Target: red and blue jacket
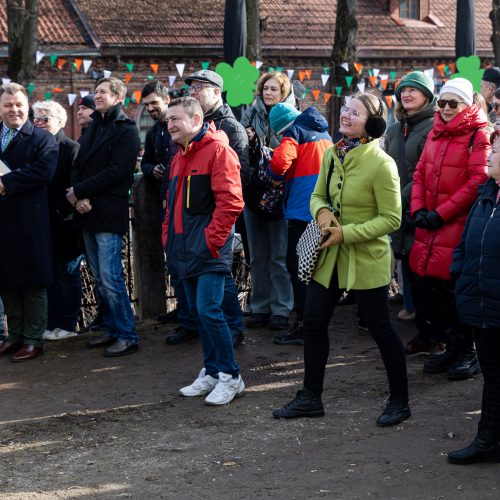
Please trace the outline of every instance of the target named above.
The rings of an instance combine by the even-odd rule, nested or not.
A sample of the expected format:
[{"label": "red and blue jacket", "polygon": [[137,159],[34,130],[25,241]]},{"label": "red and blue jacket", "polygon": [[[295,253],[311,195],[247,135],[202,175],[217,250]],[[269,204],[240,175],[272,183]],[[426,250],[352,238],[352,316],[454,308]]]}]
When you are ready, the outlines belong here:
[{"label": "red and blue jacket", "polygon": [[167,264],[170,273],[182,279],[194,277],[207,272],[231,272],[232,262],[232,242],[234,233],[233,226],[244,207],[240,176],[240,165],[237,155],[229,145],[227,135],[221,130],[217,131],[211,121],[204,126],[198,135],[189,142],[185,148],[181,148],[172,161],[170,172],[170,180],[167,195],[167,210],[162,232],[162,242],[167,254]]},{"label": "red and blue jacket", "polygon": [[324,153],[333,143],[328,131],[328,124],[326,120],[314,107],[310,107],[298,116],[291,127],[285,131],[284,136],[279,146],[274,150],[270,165],[271,176],[276,180],[285,180],[285,192],[283,208],[283,212],[286,219],[309,221],[313,219],[309,209],[311,195],[315,187]]}]

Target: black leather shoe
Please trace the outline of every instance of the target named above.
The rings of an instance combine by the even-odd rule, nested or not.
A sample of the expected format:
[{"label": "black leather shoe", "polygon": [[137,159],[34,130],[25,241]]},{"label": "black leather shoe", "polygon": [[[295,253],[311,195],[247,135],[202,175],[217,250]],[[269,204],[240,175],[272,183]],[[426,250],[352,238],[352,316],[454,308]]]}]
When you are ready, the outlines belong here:
[{"label": "black leather shoe", "polygon": [[289,319],[287,316],[275,315],[273,316],[272,316],[269,328],[272,330],[284,330],[289,328]]},{"label": "black leather shoe", "polygon": [[482,462],[500,462],[500,446],[498,442],[491,442],[483,437],[479,433],[470,445],[462,449],[450,452],[448,454],[447,458],[449,463],[463,465],[465,465]]},{"label": "black leather shoe", "polygon": [[408,404],[400,401],[393,401],[389,400],[384,411],[377,419],[376,424],[382,427],[394,426],[400,423],[411,416],[411,412]]},{"label": "black leather shoe", "polygon": [[86,343],[86,347],[91,348],[104,347],[113,344],[116,340],[116,338],[107,334],[103,334],[91,340]]},{"label": "black leather shoe", "polygon": [[451,366],[455,363],[458,354],[457,351],[447,350],[441,354],[429,356],[424,364],[423,368],[423,372],[433,374],[446,373]]},{"label": "black leather shoe", "polygon": [[273,343],[280,345],[304,345],[304,339],[303,322],[296,322],[290,331],[283,333],[275,335],[273,339]]},{"label": "black leather shoe", "polygon": [[244,339],[244,335],[243,332],[239,333],[232,332],[232,338],[233,348],[235,348],[242,343]]},{"label": "black leather shoe", "polygon": [[465,380],[476,374],[480,373],[481,369],[478,361],[474,351],[472,350],[458,355],[456,360],[451,367],[447,370],[446,374],[447,380]]},{"label": "black leather shoe", "polygon": [[291,401],[281,408],[273,411],[273,417],[277,419],[282,418],[288,419],[292,418],[307,417],[311,418],[318,417],[323,417],[325,413],[323,405],[320,396],[314,395],[311,391],[304,389],[297,392],[296,397]]},{"label": "black leather shoe", "polygon": [[168,345],[176,345],[188,342],[193,339],[198,338],[198,332],[195,330],[190,330],[182,326],[178,326],[175,330],[174,334],[167,337],[165,341]]},{"label": "black leather shoe", "polygon": [[246,325],[247,328],[260,328],[266,326],[269,322],[270,318],[270,314],[260,313],[255,313],[247,320]]},{"label": "black leather shoe", "polygon": [[138,343],[120,339],[119,339],[114,342],[114,344],[104,351],[103,356],[106,357],[115,357],[127,355],[138,351],[139,347]]}]

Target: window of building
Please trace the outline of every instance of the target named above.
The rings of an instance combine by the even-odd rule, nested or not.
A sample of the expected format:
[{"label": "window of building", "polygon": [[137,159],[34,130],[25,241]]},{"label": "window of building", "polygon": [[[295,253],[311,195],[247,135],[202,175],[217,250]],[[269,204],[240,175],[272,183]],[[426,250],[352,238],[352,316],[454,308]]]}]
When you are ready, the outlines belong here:
[{"label": "window of building", "polygon": [[420,20],[420,0],[400,0],[400,10],[399,17],[403,19],[411,19]]}]

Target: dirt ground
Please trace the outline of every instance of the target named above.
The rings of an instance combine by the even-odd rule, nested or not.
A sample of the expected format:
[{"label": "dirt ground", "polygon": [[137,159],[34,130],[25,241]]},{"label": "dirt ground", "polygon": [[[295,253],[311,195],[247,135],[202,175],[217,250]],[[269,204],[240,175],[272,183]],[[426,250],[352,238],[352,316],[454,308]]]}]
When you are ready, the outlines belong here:
[{"label": "dirt ground", "polygon": [[[412,418],[396,428],[378,428],[374,422],[387,398],[385,374],[376,348],[368,333],[358,330],[354,306],[339,308],[331,324],[331,352],[327,370],[325,395],[326,417],[318,419],[274,420],[270,411],[288,401],[300,386],[303,372],[301,347],[272,345],[272,333],[265,330],[247,331],[245,344],[239,347],[238,355],[247,389],[244,395],[225,407],[207,407],[201,398],[181,398],[177,389],[191,381],[201,366],[201,352],[197,341],[176,347],[164,344],[165,333],[176,325],[140,324],[142,347],[140,353],[117,359],[102,358],[99,351],[84,348],[88,335],[46,345],[45,356],[27,364],[12,364],[8,358],[0,358],[0,499],[108,498],[167,499],[302,499],[323,498],[346,499],[473,499],[500,498],[500,465],[449,466],[444,453],[468,443],[474,434],[479,416],[482,377],[460,382],[447,382],[444,376],[422,374],[422,356],[408,358]],[[413,324],[394,320],[404,341],[413,336]],[[399,306],[392,306],[395,317]]]}]

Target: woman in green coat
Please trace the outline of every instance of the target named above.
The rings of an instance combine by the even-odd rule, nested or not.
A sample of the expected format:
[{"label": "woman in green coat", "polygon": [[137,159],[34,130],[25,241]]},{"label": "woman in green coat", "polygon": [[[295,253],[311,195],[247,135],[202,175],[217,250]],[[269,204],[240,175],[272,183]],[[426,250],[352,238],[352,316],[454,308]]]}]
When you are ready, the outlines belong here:
[{"label": "woman in green coat", "polygon": [[344,289],[355,292],[360,314],[366,323],[380,350],[389,380],[390,396],[384,412],[377,418],[377,426],[394,426],[410,416],[405,358],[402,344],[390,321],[388,297],[388,286],[391,280],[391,253],[388,235],[399,227],[401,219],[401,200],[399,179],[395,161],[380,148],[378,138],[384,133],[386,110],[381,100],[372,94],[360,93],[351,98],[342,108],[340,118],[340,131],[344,138],[326,151],[316,186],[311,199],[311,212],[328,238],[322,247],[307,293],[304,316],[305,345],[304,350],[305,371],[304,386],[291,402],[273,412],[274,418],[319,417],[325,415],[321,399],[325,369],[329,353],[328,323]]}]

